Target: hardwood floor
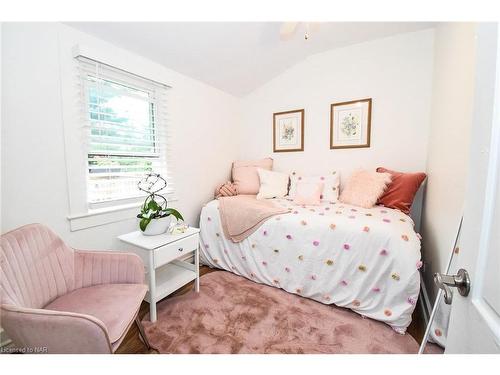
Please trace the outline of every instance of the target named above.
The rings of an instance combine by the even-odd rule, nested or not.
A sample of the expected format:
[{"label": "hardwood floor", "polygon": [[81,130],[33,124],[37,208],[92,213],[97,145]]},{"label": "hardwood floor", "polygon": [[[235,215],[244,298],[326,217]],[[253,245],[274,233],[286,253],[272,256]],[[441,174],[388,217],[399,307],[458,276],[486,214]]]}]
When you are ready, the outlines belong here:
[{"label": "hardwood floor", "polygon": [[[139,335],[139,331],[135,323],[130,329],[121,345],[116,352],[118,354],[157,354],[157,351],[153,349],[148,350],[146,346],[141,340]],[[419,344],[421,342],[425,329],[425,325],[420,306],[418,304],[413,314],[412,323],[408,328],[407,333],[414,337]],[[184,294],[190,291],[194,288],[194,282],[191,282],[164,299]],[[143,302],[139,312],[139,318],[141,319],[149,312],[149,305],[147,302]],[[200,276],[214,271],[217,271],[206,266],[200,266]]]},{"label": "hardwood floor", "polygon": [[425,332],[426,327],[424,318],[421,306],[419,301],[416,306],[412,316],[412,321],[410,325],[407,329],[407,333],[411,335],[419,344],[421,343]]}]

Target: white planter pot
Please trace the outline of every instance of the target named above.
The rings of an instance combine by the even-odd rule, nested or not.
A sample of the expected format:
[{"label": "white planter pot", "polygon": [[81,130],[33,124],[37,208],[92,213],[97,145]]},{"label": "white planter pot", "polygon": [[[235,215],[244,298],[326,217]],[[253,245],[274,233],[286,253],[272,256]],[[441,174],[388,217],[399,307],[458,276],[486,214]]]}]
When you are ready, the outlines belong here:
[{"label": "white planter pot", "polygon": [[163,218],[157,219],[152,219],[148,225],[147,224],[146,230],[142,232],[144,234],[142,235],[151,236],[162,234],[166,232],[169,227],[172,217],[168,216]]}]

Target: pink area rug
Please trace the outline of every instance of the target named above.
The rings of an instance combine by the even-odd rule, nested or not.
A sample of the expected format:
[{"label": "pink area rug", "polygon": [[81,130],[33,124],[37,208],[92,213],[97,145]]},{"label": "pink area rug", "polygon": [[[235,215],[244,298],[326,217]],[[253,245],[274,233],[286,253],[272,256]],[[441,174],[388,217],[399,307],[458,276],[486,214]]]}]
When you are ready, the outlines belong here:
[{"label": "pink area rug", "polygon": [[258,284],[225,271],[217,271],[204,275],[201,279],[200,294],[192,292],[163,301],[157,305],[158,319],[156,323],[151,323],[147,315],[143,321],[146,334],[152,347],[162,353],[359,353],[418,353],[418,344],[410,334],[400,335],[383,323],[363,318],[349,310],[326,305],[265,285]]}]

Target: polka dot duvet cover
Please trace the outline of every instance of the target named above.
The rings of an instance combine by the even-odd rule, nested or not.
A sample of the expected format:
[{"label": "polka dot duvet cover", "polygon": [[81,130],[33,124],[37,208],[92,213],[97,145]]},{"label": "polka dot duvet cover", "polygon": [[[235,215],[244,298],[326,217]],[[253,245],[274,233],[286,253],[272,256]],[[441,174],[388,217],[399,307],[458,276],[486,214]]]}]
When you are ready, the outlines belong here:
[{"label": "polka dot duvet cover", "polygon": [[317,206],[298,206],[286,199],[274,199],[275,203],[286,208],[289,213],[275,216],[264,222],[258,230],[241,242],[234,243],[223,235],[217,200],[209,202],[202,210],[200,219],[201,237],[201,263],[229,271],[254,281],[283,289],[289,292],[324,303],[349,308],[363,316],[384,322],[400,333],[404,333],[411,322],[411,316],[418,298],[420,283],[419,269],[422,265],[420,250],[420,236],[413,230],[413,219],[399,211],[379,206],[367,209],[336,202],[324,202]]}]

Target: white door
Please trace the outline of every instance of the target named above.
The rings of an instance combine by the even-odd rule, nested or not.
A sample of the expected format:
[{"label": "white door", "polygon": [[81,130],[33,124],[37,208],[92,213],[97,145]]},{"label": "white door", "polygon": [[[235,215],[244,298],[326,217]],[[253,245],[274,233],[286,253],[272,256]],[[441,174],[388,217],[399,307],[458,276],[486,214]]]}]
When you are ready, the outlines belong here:
[{"label": "white door", "polygon": [[498,24],[478,24],[476,40],[477,48],[476,84],[474,110],[471,139],[471,151],[468,181],[458,267],[466,269],[470,275],[471,285],[470,295],[463,297],[454,291],[446,351],[446,353],[500,353],[500,77],[500,53],[498,35]]}]

